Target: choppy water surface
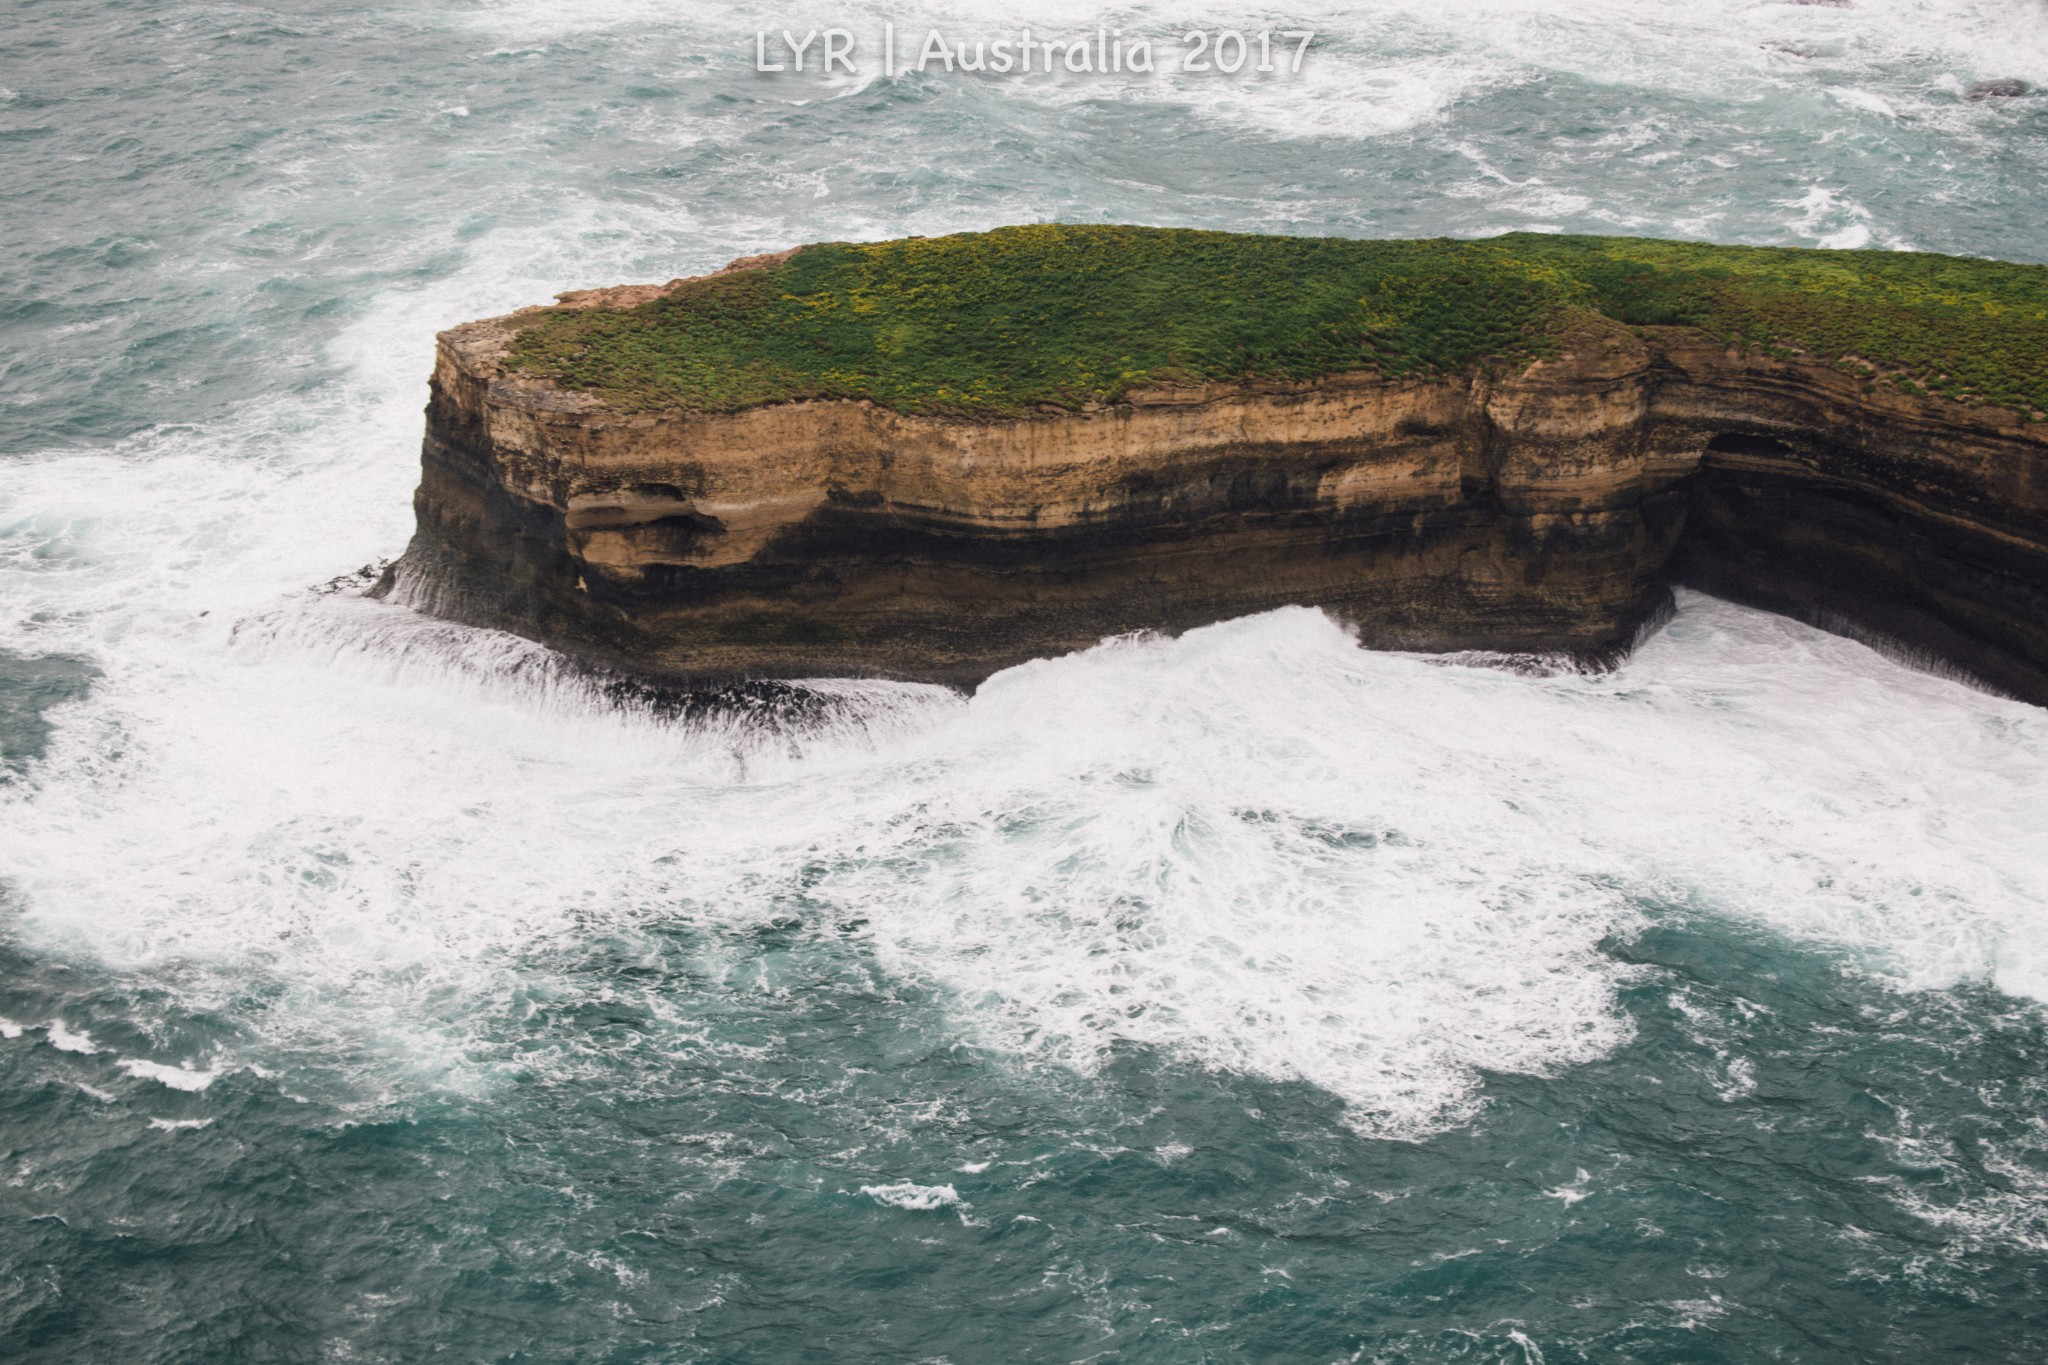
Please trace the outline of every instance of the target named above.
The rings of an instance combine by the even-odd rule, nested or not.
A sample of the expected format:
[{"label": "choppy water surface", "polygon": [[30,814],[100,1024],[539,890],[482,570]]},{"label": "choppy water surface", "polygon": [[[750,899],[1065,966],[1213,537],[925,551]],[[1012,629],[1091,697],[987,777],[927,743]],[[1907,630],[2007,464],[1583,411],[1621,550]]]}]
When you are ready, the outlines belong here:
[{"label": "choppy water surface", "polygon": [[[1701,598],[1612,676],[1535,676],[1362,651],[1319,613],[1294,610],[1013,669],[967,700],[933,688],[833,683],[812,714],[673,718],[608,703],[541,649],[317,587],[403,546],[432,331],[578,286],[669,277],[787,244],[1060,218],[1400,236],[1541,227],[2048,257],[2048,99],[1970,100],[1979,80],[2048,81],[2048,13],[2036,0],[1303,6],[1281,12],[1058,5],[796,12],[682,3],[254,6],[18,3],[0,31],[0,1244],[0,1355],[19,1360],[1166,1361],[2036,1361],[2048,1352],[2048,714],[1901,668],[1850,642]],[[1313,27],[1323,34],[1301,77],[772,79],[748,71],[756,27],[1093,28]]]}]

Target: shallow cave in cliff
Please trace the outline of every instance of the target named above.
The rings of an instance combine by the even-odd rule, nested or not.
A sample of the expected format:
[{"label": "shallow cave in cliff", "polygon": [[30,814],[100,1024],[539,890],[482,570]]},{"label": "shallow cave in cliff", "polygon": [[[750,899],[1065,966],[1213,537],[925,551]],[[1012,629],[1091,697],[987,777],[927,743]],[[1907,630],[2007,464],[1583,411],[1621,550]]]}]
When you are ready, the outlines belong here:
[{"label": "shallow cave in cliff", "polygon": [[1717,434],[1707,442],[1707,452],[1764,457],[1781,457],[1792,453],[1792,448],[1782,441],[1751,432],[1735,431]]}]

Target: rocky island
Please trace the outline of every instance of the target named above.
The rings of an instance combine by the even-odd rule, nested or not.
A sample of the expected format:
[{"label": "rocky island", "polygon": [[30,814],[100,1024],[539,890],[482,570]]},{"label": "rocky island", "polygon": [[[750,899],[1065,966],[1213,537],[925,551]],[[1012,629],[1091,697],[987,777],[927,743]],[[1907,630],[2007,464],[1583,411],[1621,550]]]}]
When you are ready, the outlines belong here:
[{"label": "rocky island", "polygon": [[970,685],[1000,668],[1136,630],[1173,631],[1291,603],[1325,607],[1377,647],[1617,655],[1681,584],[1901,644],[2026,700],[2048,704],[2048,268],[1912,253],[1724,247],[1650,240],[1517,234],[1483,241],[1360,241],[1050,224],[871,244],[824,244],[738,261],[714,276],[585,292],[442,333],[431,391],[414,541],[378,589],[430,612],[520,633],[641,678],[690,685],[745,679],[872,675]]}]

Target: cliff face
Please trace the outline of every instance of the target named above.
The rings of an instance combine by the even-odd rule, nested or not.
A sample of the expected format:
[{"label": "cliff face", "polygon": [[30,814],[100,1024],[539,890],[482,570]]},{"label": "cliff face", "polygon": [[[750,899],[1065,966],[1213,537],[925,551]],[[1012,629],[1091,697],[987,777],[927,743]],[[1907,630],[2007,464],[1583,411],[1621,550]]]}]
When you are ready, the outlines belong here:
[{"label": "cliff face", "polygon": [[2009,411],[1873,390],[1832,366],[1735,356],[1682,332],[1656,338],[1668,375],[1658,386],[1651,417],[1665,430],[1684,433],[1698,451],[1698,470],[1687,482],[1686,524],[1666,571],[1675,582],[1840,629],[1873,633],[1950,664],[2021,699],[2048,706],[2048,424]]},{"label": "cliff face", "polygon": [[[1311,382],[1150,388],[1110,405],[980,421],[909,415],[862,401],[795,401],[724,413],[625,413],[510,367],[507,352],[527,317],[517,314],[444,332],[432,384],[415,539],[388,587],[425,610],[521,633],[646,676],[685,682],[855,674],[972,684],[997,669],[1139,629],[1172,631],[1290,603],[1326,606],[1376,647],[1601,653],[1624,649],[1673,582],[1886,635],[1940,656],[2014,694],[2048,703],[2048,422],[1870,386],[1830,365],[1717,346],[1696,331],[1585,320],[1546,358],[1513,375],[1397,380],[1346,374]],[[565,306],[617,306],[642,297],[593,290]]]}]

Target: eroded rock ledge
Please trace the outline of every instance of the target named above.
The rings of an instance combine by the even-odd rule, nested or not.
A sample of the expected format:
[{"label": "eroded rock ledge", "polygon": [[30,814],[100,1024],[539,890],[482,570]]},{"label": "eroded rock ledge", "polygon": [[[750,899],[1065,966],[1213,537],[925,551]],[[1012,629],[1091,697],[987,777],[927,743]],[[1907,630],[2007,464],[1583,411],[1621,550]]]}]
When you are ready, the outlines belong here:
[{"label": "eroded rock ledge", "polygon": [[[414,542],[384,588],[425,610],[526,635],[642,676],[694,685],[745,678],[869,675],[971,685],[998,669],[1136,630],[1174,631],[1287,604],[1319,605],[1355,625],[1366,645],[1429,650],[1620,652],[1675,584],[1870,632],[1940,658],[2009,694],[2048,705],[2048,425],[2025,413],[1872,386],[1835,364],[1717,342],[1696,329],[1581,318],[1548,357],[1511,372],[1397,380],[1359,372],[1303,382],[1154,385],[1091,408],[982,419],[913,415],[858,400],[791,401],[730,412],[625,412],[512,367],[507,355],[531,310],[442,333],[432,383]],[[563,307],[619,307],[660,295],[658,288],[564,296]]]}]

